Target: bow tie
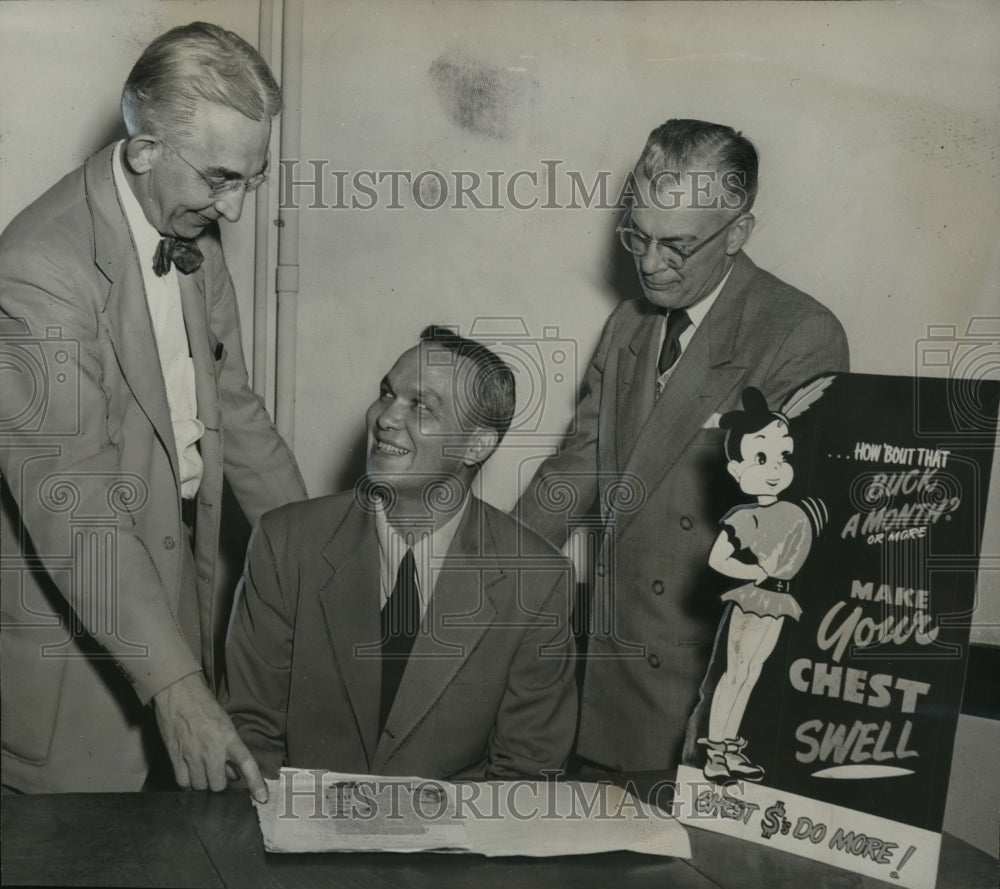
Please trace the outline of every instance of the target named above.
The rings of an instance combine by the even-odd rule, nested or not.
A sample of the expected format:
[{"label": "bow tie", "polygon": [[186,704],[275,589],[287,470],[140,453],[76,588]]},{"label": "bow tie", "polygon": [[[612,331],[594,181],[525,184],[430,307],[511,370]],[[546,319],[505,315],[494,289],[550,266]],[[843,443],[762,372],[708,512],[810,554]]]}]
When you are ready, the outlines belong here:
[{"label": "bow tie", "polygon": [[176,265],[178,271],[186,275],[190,274],[199,268],[203,261],[204,256],[194,241],[169,237],[163,237],[157,246],[153,261],[153,272],[160,278],[171,270],[171,262]]}]

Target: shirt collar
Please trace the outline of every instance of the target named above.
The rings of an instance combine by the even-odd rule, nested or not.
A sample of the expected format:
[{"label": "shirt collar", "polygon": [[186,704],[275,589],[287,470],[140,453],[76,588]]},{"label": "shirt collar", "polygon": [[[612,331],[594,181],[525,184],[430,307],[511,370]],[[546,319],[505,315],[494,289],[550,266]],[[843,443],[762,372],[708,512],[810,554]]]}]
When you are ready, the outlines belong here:
[{"label": "shirt collar", "polygon": [[422,605],[426,606],[433,590],[433,573],[431,583],[422,582],[432,570],[432,560],[441,560],[447,553],[469,506],[470,494],[466,493],[465,499],[461,506],[449,520],[432,532],[429,522],[427,526],[414,525],[412,544],[389,522],[381,501],[377,500],[375,506],[375,524],[379,547],[383,582],[383,599],[391,592],[399,566],[409,545],[413,548],[417,572],[418,589]]},{"label": "shirt collar", "polygon": [[732,272],[732,266],[725,274],[718,284],[708,296],[692,306],[685,308],[690,319],[692,329],[699,326],[718,297],[729,278]]}]

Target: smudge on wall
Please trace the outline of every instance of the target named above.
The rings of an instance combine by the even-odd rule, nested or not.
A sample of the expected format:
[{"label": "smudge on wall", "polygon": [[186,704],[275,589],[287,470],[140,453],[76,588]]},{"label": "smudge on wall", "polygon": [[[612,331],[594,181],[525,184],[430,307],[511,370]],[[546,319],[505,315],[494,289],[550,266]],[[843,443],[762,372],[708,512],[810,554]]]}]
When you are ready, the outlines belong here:
[{"label": "smudge on wall", "polygon": [[433,61],[428,72],[441,105],[451,120],[464,130],[503,142],[514,134],[523,111],[533,100],[539,85],[530,72],[517,66],[506,66],[474,58],[463,51],[452,49],[444,52]]}]

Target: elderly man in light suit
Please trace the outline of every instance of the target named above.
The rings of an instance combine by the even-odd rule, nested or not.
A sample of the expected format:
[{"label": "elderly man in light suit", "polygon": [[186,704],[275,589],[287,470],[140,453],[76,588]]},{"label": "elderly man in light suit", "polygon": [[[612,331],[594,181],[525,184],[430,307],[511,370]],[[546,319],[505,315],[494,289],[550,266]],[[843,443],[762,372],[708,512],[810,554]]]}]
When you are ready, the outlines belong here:
[{"label": "elderly man in light suit", "polygon": [[[773,404],[798,385],[823,372],[848,370],[848,345],[839,321],[817,301],[756,266],[742,250],[755,225],[751,211],[757,190],[758,158],[752,143],[730,127],[694,120],[670,120],[652,132],[634,171],[634,199],[619,229],[623,245],[633,255],[644,298],[623,301],[609,318],[582,384],[575,431],[557,454],[542,463],[514,512],[556,545],[564,543],[574,520],[598,499],[605,524],[593,573],[593,598],[577,751],[584,761],[612,770],[665,769],[678,763],[687,720],[695,705],[719,618],[722,579],[711,572],[706,561],[731,497],[723,456],[719,415],[738,406],[741,391],[753,385]],[[577,512],[569,515],[564,485],[575,487]]]},{"label": "elderly man in light suit", "polygon": [[472,481],[505,434],[514,412],[514,378],[504,362],[482,345],[434,326],[390,368],[368,413],[368,473],[359,490],[290,505],[264,516],[254,534],[227,648],[229,692],[227,710],[267,776],[286,765],[360,773],[465,779],[535,777],[566,764],[575,726],[574,641],[568,627],[568,564],[551,546],[469,492]]},{"label": "elderly man in light suit", "polygon": [[260,799],[267,796],[256,766],[213,694],[230,600],[215,588],[223,475],[251,521],[266,510],[306,495],[293,457],[247,384],[235,295],[220,246],[218,219],[238,220],[246,193],[259,185],[266,169],[271,119],[280,109],[280,91],[262,59],[244,40],[211,24],[196,23],[167,32],[145,49],[126,82],[122,105],[129,136],[92,157],[20,214],[0,238],[0,417],[0,471],[2,475],[2,779],[5,786],[26,792],[139,790],[164,743],[177,781],[184,787],[223,789],[234,764]]}]

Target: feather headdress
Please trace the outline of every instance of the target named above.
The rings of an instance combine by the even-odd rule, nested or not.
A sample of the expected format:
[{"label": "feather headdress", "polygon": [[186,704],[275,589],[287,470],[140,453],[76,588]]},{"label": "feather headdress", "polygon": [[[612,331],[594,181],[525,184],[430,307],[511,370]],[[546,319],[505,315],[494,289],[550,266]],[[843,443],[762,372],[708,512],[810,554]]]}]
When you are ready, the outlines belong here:
[{"label": "feather headdress", "polygon": [[831,374],[818,377],[798,389],[789,396],[778,413],[787,421],[799,416],[820,398],[822,394],[834,380],[835,376]]}]

